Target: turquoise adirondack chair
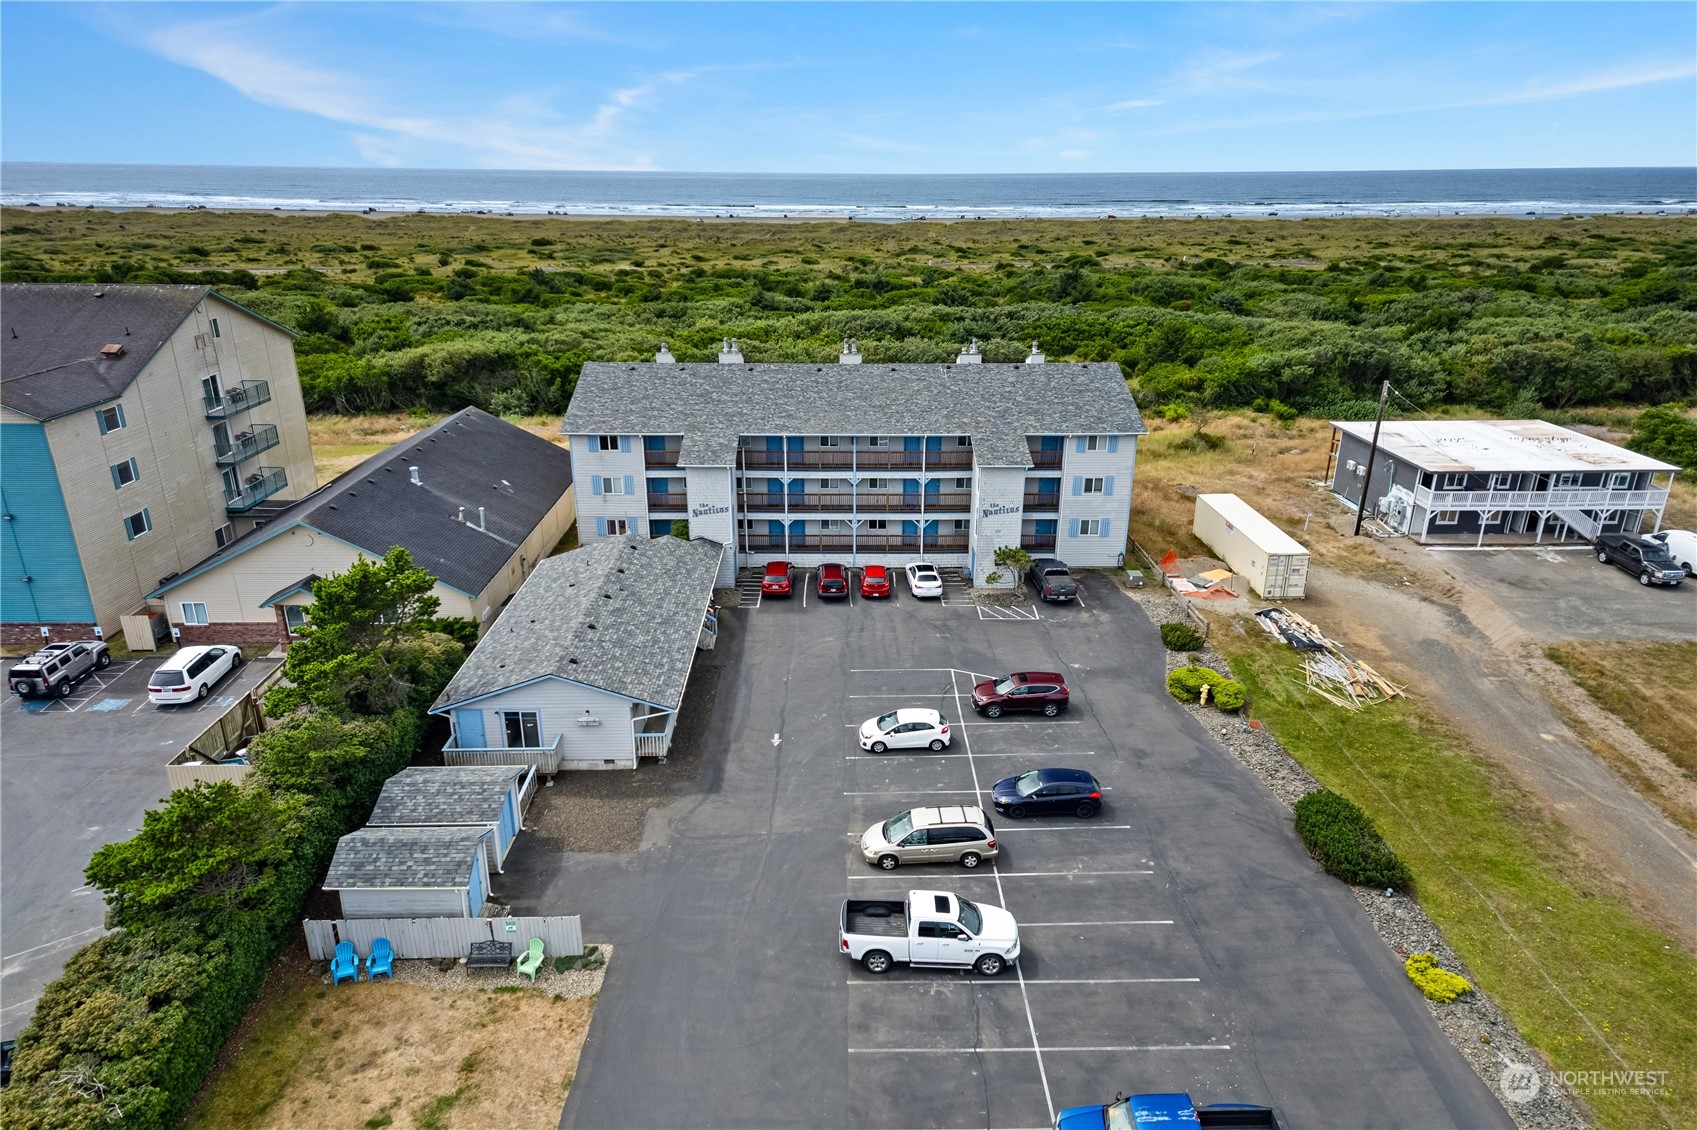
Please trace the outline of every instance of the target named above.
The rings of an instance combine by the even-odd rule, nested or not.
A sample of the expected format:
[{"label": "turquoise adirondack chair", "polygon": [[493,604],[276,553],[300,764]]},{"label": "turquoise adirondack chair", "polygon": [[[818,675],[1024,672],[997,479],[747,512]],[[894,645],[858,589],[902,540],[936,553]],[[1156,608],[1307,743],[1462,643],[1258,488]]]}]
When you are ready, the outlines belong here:
[{"label": "turquoise adirondack chair", "polygon": [[380,974],[393,979],[392,966],[394,956],[390,942],[386,937],[379,937],[373,940],[372,952],[366,960],[367,980],[373,980]]},{"label": "turquoise adirondack chair", "polygon": [[352,942],[342,941],[336,945],[330,968],[333,978],[333,985],[339,985],[344,978],[357,982],[359,978],[359,960]]},{"label": "turquoise adirondack chair", "polygon": [[544,941],[539,938],[533,938],[529,944],[527,952],[520,957],[517,964],[517,973],[528,976],[533,984],[544,959]]}]

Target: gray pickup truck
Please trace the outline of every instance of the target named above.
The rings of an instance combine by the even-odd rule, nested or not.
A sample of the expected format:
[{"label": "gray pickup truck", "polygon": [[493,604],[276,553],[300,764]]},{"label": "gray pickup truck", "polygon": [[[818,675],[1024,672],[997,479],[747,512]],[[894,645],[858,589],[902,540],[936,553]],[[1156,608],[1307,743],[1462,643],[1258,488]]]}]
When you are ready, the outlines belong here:
[{"label": "gray pickup truck", "polygon": [[1077,598],[1077,588],[1066,564],[1058,559],[1039,558],[1033,560],[1027,571],[1027,580],[1031,587],[1040,598],[1048,602],[1063,602]]},{"label": "gray pickup truck", "polygon": [[1670,555],[1666,546],[1660,542],[1646,536],[1619,534],[1605,534],[1595,538],[1594,547],[1599,562],[1613,564],[1636,577],[1641,585],[1657,585],[1678,586],[1685,578],[1685,570]]}]

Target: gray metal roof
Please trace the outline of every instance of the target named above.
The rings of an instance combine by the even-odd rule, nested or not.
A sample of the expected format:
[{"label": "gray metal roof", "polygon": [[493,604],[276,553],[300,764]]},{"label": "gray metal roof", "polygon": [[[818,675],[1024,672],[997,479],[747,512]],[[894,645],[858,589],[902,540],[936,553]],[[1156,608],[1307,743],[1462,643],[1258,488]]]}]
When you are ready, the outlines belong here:
[{"label": "gray metal roof", "polygon": [[[1677,467],[1586,434],[1539,420],[1384,420],[1378,438],[1381,452],[1429,471],[1460,472],[1472,471],[1525,472],[1624,470],[1678,471]],[[1331,426],[1363,442],[1371,443],[1374,422],[1333,421]]]},{"label": "gray metal roof", "polygon": [[634,535],[600,542],[542,561],[468,658],[432,708],[437,711],[541,677],[556,676],[671,709],[679,707],[724,547],[708,539],[644,538]]},{"label": "gray metal roof", "polygon": [[1030,466],[1028,435],[1144,434],[1147,430],[1117,363],[993,364],[720,364],[591,362],[584,366],[562,427],[566,434],[682,434],[681,465],[733,466],[740,435],[971,435],[979,466]]},{"label": "gray metal roof", "polygon": [[514,779],[529,770],[524,767],[502,766],[408,767],[387,781],[367,822],[368,826],[399,825],[454,825],[493,824],[499,820],[503,806],[512,789]]},{"label": "gray metal roof", "polygon": [[467,887],[481,840],[492,833],[487,828],[453,827],[449,828],[362,828],[340,839],[322,888],[326,890],[396,888],[435,889],[457,889]]},{"label": "gray metal roof", "polygon": [[[294,526],[305,525],[380,557],[396,545],[407,548],[415,563],[451,587],[474,596],[482,592],[571,485],[570,455],[564,448],[476,408],[468,408],[376,454],[280,513],[264,526],[243,535],[156,591],[158,595]],[[478,507],[484,507],[483,529],[478,529]],[[419,483],[410,482],[412,467],[419,470]],[[288,595],[287,589],[267,600]]]}]

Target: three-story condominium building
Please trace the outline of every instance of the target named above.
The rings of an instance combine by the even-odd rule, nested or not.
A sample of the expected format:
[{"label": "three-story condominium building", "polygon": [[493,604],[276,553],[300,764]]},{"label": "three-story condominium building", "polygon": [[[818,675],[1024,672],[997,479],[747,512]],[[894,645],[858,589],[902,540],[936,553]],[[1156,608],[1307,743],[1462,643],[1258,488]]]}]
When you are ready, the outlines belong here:
[{"label": "three-story condominium building", "polygon": [[203,286],[8,284],[0,289],[5,325],[0,341],[3,407],[0,411],[0,491],[3,501],[0,613],[8,642],[39,640],[42,627],[54,636],[89,634],[96,625],[110,636],[160,581],[192,565],[317,485],[290,332]]},{"label": "three-story condominium building", "polygon": [[1025,364],[986,364],[972,346],[953,364],[870,364],[847,342],[838,364],[747,364],[731,342],[717,364],[677,363],[663,347],[656,362],[585,364],[562,428],[570,436],[581,538],[667,534],[674,520],[688,521],[690,534],[725,544],[720,583],[730,583],[737,570],[784,558],[805,566],[831,560],[896,564],[923,559],[968,570],[980,584],[995,569],[995,550],[1013,545],[1083,566],[1112,566],[1123,560],[1138,438],[1147,430],[1116,363],[1045,364],[1036,350]]}]

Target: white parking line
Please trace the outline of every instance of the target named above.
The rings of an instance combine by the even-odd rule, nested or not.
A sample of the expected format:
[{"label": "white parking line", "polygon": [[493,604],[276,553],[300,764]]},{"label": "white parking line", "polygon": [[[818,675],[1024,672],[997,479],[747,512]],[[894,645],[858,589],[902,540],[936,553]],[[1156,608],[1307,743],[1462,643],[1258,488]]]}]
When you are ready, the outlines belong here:
[{"label": "white parking line", "polygon": [[1017,721],[1013,722],[997,719],[995,720],[958,720],[953,723],[957,725],[992,726],[1027,726],[1050,725],[1077,725],[1082,724],[1082,720],[1064,720],[1046,719],[1042,721],[1033,721],[1025,722]]},{"label": "white parking line", "polygon": [[75,939],[94,933],[105,933],[106,927],[100,926],[87,929],[68,935],[4,956],[0,961],[10,962],[14,959],[39,950],[55,947]]},{"label": "white parking line", "polygon": [[1119,921],[1081,922],[1028,922],[1020,923],[1021,928],[1054,927],[1126,926],[1151,925],[1173,925],[1175,920],[1123,920]]},{"label": "white parking line", "polygon": [[[1152,870],[1109,871],[1035,872],[1012,872],[998,871],[994,867],[972,871],[962,871],[955,877],[963,881],[969,879],[983,878],[986,872],[992,877],[1001,878],[1051,877],[1064,877],[1069,878],[1080,877],[1146,875],[1154,875]],[[890,877],[881,871],[863,874],[851,874],[847,877],[851,880],[872,880]]]},{"label": "white parking line", "polygon": [[[1114,984],[1200,983],[1200,978],[1192,977],[1173,978],[1117,978],[1095,979],[1061,979],[1029,978],[1019,982],[985,978],[963,980],[955,983],[979,987],[994,987],[1018,984],[1029,985],[1089,985]],[[893,986],[920,985],[928,989],[934,988],[937,982],[929,980],[916,981],[904,979],[892,980],[879,978],[874,980],[852,979],[845,982],[851,986]]]},{"label": "white parking line", "polygon": [[1232,1050],[1231,1044],[1168,1044],[1164,1045],[1084,1046],[999,1047],[941,1048],[908,1047],[904,1048],[846,1048],[850,1054],[971,1054],[1013,1052],[1030,1054],[1034,1052],[1081,1053],[1147,1051],[1195,1051]]},{"label": "white parking line", "polygon": [[998,835],[1010,832],[1086,831],[1091,830],[1128,830],[1133,826],[1127,825],[1106,825],[1085,821],[1075,824],[1065,824],[1049,826],[1037,826],[1003,827],[998,830]]},{"label": "white parking line", "polygon": [[[898,790],[904,795],[977,795],[980,790]],[[860,792],[844,792],[843,796],[889,796],[893,790],[881,790],[883,791]]]}]

